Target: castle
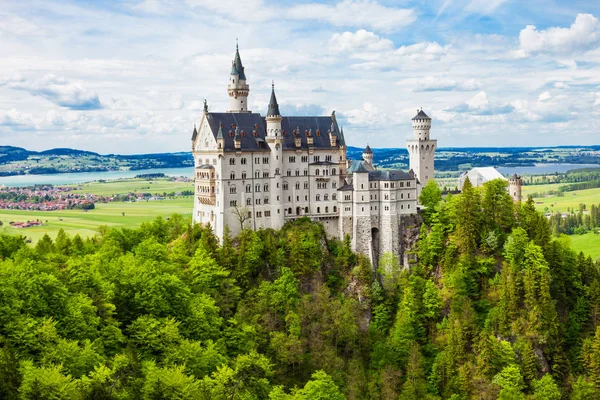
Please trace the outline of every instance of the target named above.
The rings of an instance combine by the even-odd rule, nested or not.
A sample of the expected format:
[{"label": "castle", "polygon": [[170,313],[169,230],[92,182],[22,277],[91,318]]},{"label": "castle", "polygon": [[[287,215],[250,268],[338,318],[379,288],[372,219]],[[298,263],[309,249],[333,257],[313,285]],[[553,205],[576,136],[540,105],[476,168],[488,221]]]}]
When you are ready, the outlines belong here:
[{"label": "castle", "polygon": [[346,155],[346,143],[343,130],[339,128],[334,111],[330,116],[281,116],[273,85],[266,115],[262,116],[249,110],[248,99],[250,90],[237,45],[228,85],[230,104],[229,112],[209,112],[206,101],[201,119],[192,136],[192,148],[195,165],[195,198],[193,216],[193,222],[210,224],[218,237],[222,239],[226,225],[234,236],[244,227],[255,229],[266,228],[280,229],[286,221],[306,217],[322,223],[328,235],[342,239],[349,234],[353,250],[368,255],[374,265],[383,253],[391,252],[399,256],[403,253],[401,236],[404,218],[417,213],[417,202],[420,189],[434,174],[434,158],[437,142],[430,139],[431,119],[421,109],[412,120],[414,139],[407,142],[410,159],[410,173],[399,170],[377,170],[373,162],[373,153],[368,145],[364,151],[362,160],[347,160]]}]

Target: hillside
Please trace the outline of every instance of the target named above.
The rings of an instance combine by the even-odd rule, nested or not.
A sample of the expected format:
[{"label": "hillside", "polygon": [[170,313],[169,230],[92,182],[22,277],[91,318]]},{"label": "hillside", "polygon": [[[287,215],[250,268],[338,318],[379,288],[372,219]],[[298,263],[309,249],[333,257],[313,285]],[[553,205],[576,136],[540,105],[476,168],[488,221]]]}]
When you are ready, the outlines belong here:
[{"label": "hillside", "polygon": [[38,152],[10,146],[0,146],[0,176],[4,176],[28,174],[46,174],[109,171],[124,169],[137,170],[155,168],[176,168],[193,166],[193,159],[190,152],[124,155],[112,154],[102,155],[94,152],[65,148],[57,148]]},{"label": "hillside", "polygon": [[0,398],[145,399],[269,399],[290,400],[317,399],[517,399],[522,400],[597,399],[600,382],[600,264],[573,252],[565,239],[553,239],[546,218],[535,210],[533,203],[515,204],[507,194],[505,182],[495,180],[480,189],[467,185],[462,195],[443,198],[434,184],[429,186],[421,201],[428,206],[417,251],[418,259],[405,271],[390,254],[384,255],[376,272],[365,257],[351,253],[349,243],[327,238],[322,226],[305,219],[287,223],[282,230],[243,231],[236,239],[226,236],[220,245],[209,228],[188,225],[181,216],[155,220],[137,229],[105,229],[95,238],[85,240],[59,233],[54,241],[44,236],[33,249],[16,236],[0,235],[0,291],[2,295],[0,369]]}]

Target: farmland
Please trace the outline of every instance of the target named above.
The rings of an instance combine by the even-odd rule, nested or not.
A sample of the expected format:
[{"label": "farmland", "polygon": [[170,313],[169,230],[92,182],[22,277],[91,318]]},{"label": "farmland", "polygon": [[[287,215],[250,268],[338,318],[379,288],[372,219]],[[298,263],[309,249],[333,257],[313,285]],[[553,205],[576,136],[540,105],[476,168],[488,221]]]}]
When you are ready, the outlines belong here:
[{"label": "farmland", "polygon": [[[35,243],[47,232],[53,238],[61,228],[71,235],[79,234],[85,238],[96,234],[101,226],[116,227],[136,227],[159,216],[166,218],[175,213],[183,215],[186,219],[191,217],[193,202],[193,196],[180,196],[172,198],[168,197],[162,200],[153,200],[133,202],[122,202],[96,203],[94,210],[29,211],[19,210],[0,210],[0,220],[4,224],[0,229],[2,233],[22,235],[30,239]],[[73,186],[78,188],[70,193],[87,193],[105,196],[116,194],[143,192],[162,195],[185,190],[193,190],[192,182],[182,182],[165,179],[150,180],[136,179],[123,180],[107,182],[94,182]],[[40,220],[43,224],[39,226],[24,228],[13,228],[8,224],[13,221],[25,222],[31,220]]]}]

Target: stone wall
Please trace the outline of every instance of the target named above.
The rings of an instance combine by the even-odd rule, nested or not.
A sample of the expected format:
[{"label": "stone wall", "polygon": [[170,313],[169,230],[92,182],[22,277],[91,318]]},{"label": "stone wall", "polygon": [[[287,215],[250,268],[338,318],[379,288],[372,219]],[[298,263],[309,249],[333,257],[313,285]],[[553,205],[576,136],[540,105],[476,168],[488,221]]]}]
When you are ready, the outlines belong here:
[{"label": "stone wall", "polygon": [[409,268],[412,262],[413,263],[417,261],[417,255],[412,253],[417,250],[417,244],[420,233],[420,228],[423,222],[422,216],[419,214],[413,214],[411,215],[400,215],[399,220],[400,246],[399,253],[400,259],[405,268]]}]

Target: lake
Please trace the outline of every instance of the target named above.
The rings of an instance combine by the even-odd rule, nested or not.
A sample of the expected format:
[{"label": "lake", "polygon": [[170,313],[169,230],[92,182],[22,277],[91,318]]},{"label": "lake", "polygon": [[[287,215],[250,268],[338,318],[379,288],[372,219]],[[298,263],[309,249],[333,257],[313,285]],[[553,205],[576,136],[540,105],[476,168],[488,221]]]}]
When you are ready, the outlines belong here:
[{"label": "lake", "polygon": [[125,178],[132,178],[139,174],[158,173],[163,173],[168,176],[178,176],[193,177],[193,167],[187,167],[183,168],[163,168],[140,170],[107,171],[101,172],[68,173],[39,175],[23,175],[4,177],[0,177],[0,185],[13,186],[31,186],[37,184],[50,184],[55,185],[74,184],[98,180],[113,180]]},{"label": "lake", "polygon": [[[130,171],[132,170],[97,172],[71,173],[40,175],[24,175],[5,177],[0,177],[0,185],[13,186],[31,186],[37,184],[50,184],[55,185],[74,184],[98,180],[114,180],[122,178],[132,178],[139,174],[158,173],[163,173],[168,176],[178,176],[193,177],[193,167],[187,167],[183,168],[162,168]],[[537,164],[531,167],[497,167],[497,170],[504,175],[511,175],[515,173],[523,175],[548,174],[582,168],[599,168],[600,164],[577,164],[558,163],[554,164]]]},{"label": "lake", "polygon": [[511,175],[515,174],[524,175],[534,175],[559,173],[563,173],[573,169],[592,168],[599,168],[600,164],[580,164],[558,163],[543,163],[541,164],[535,164],[535,166],[523,167],[524,166],[516,167],[496,167],[497,170],[504,175]]}]

